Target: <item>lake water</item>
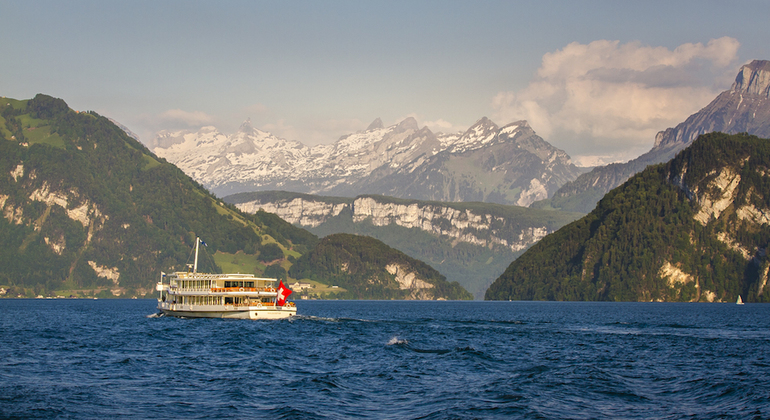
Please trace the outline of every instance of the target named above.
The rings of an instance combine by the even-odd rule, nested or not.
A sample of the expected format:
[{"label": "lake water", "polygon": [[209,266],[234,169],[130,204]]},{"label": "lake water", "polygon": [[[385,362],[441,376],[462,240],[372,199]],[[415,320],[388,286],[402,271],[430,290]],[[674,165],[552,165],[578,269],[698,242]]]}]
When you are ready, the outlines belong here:
[{"label": "lake water", "polygon": [[770,305],[623,303],[298,301],[298,318],[273,321],[156,318],[155,300],[24,300],[0,299],[0,418],[129,418],[412,419],[531,418],[535,419],[676,418],[770,418]]}]

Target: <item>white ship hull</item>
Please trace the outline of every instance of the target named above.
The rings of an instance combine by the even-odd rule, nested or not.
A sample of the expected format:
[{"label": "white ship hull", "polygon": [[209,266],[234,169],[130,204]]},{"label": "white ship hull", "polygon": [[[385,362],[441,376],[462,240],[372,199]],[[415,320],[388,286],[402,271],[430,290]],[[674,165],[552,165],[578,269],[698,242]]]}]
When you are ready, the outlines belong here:
[{"label": "white ship hull", "polygon": [[261,306],[235,307],[227,305],[183,305],[167,304],[161,303],[158,308],[164,315],[169,316],[188,318],[215,318],[238,319],[249,319],[254,320],[263,319],[268,320],[288,318],[296,314],[296,307],[283,307]]}]

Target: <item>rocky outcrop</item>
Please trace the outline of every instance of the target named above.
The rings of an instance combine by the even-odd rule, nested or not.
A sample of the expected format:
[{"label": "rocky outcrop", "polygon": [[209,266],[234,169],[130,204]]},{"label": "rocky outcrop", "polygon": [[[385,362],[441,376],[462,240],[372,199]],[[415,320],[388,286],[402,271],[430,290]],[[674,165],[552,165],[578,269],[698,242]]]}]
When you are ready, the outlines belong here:
[{"label": "rocky outcrop", "polygon": [[[669,176],[673,184],[682,189],[688,198],[696,204],[697,210],[694,215],[694,219],[701,225],[705,227],[713,221],[717,221],[727,212],[734,214],[735,219],[732,228],[716,232],[715,237],[729,248],[739,254],[746,260],[752,260],[756,255],[766,252],[763,248],[754,247],[750,248],[742,244],[737,237],[736,226],[742,226],[751,230],[763,230],[770,224],[770,207],[758,203],[765,203],[765,192],[761,193],[751,186],[746,193],[740,191],[742,180],[742,175],[751,158],[745,158],[736,166],[724,166],[707,173],[701,183],[691,186],[684,181],[688,173],[689,165],[684,164],[678,173]],[[770,179],[770,174],[762,167],[754,169],[761,178]]]},{"label": "rocky outcrop", "polygon": [[435,286],[418,277],[418,273],[411,271],[403,265],[393,263],[387,265],[386,268],[387,272],[393,275],[401,290],[408,290],[411,292],[407,299],[412,300],[431,300],[435,298],[431,290]]},{"label": "rocky outcrop", "polygon": [[590,172],[579,176],[576,180],[566,183],[553,195],[552,206],[566,210],[589,212],[604,195],[650,165],[665,162],[671,159],[679,152],[688,146],[700,135],[712,132],[737,133],[748,133],[764,138],[770,138],[770,81],[770,61],[756,60],[741,67],[731,88],[717,96],[712,102],[677,126],[660,132],[656,135],[652,149],[639,157],[626,163],[595,168]]},{"label": "rocky outcrop", "polygon": [[685,148],[701,134],[718,131],[728,133],[736,133],[745,132],[762,137],[770,137],[770,100],[768,100],[768,89],[770,89],[770,61],[756,60],[749,64],[742,66],[733,84],[730,89],[722,93],[708,105],[682,123],[673,128],[660,132],[656,136],[655,142],[650,154],[666,154],[656,158],[668,160],[677,152]]},{"label": "rocky outcrop", "polygon": [[101,266],[97,264],[93,261],[88,261],[89,266],[93,269],[97,276],[106,278],[112,281],[115,286],[119,285],[120,273],[116,267],[109,267]]},{"label": "rocky outcrop", "polygon": [[[0,195],[0,208],[4,217],[10,222],[17,225],[27,224],[33,227],[35,232],[39,232],[46,222],[52,207],[56,206],[62,209],[69,218],[81,224],[86,230],[85,246],[92,241],[94,234],[103,228],[105,222],[108,218],[96,205],[86,198],[82,197],[80,193],[74,188],[64,191],[52,188],[49,183],[44,181],[40,186],[29,193],[28,200],[43,203],[48,208],[39,217],[32,219],[24,216],[23,205],[15,206],[8,202],[9,195]],[[57,255],[62,256],[67,248],[67,241],[63,234],[58,234],[54,236],[43,236],[44,243]],[[20,164],[10,173],[15,182],[19,182],[24,174],[24,165]],[[115,272],[106,277],[111,279],[114,283],[118,284],[119,273]]]},{"label": "rocky outcrop", "polygon": [[731,89],[732,92],[741,93],[745,93],[749,95],[756,95],[761,97],[770,98],[770,61],[760,60],[755,60],[750,63],[742,67]]},{"label": "rocky outcrop", "polygon": [[317,227],[331,218],[337,216],[344,210],[350,207],[348,204],[327,203],[310,199],[306,199],[298,197],[285,202],[272,202],[257,200],[237,204],[238,208],[247,213],[255,213],[261,209],[269,213],[273,213],[277,215],[288,222],[306,227]]},{"label": "rocky outcrop", "polygon": [[241,211],[253,213],[260,209],[273,213],[290,223],[306,227],[317,227],[345,211],[349,212],[354,223],[370,223],[374,226],[385,226],[394,225],[403,227],[420,229],[433,235],[448,237],[456,243],[463,243],[490,248],[504,248],[512,252],[516,252],[525,249],[555,229],[544,224],[529,226],[510,220],[502,215],[477,211],[467,208],[460,208],[433,202],[405,201],[394,201],[385,197],[364,196],[358,197],[346,203],[335,203],[325,202],[323,197],[304,196],[278,201],[268,201],[257,199],[244,202],[234,203]]}]

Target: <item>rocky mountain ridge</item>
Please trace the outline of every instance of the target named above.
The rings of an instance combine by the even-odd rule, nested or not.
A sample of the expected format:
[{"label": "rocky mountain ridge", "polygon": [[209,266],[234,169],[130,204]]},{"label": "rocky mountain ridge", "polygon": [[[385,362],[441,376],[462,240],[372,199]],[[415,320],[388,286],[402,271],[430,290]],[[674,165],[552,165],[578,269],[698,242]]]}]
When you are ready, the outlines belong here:
[{"label": "rocky mountain ridge", "polygon": [[451,281],[456,281],[478,298],[482,297],[487,286],[523,251],[549,233],[578,218],[580,214],[555,211],[547,211],[487,203],[452,203],[399,199],[382,196],[366,195],[353,198],[318,196],[298,193],[267,191],[232,195],[224,198],[226,202],[234,205],[246,213],[252,213],[261,209],[274,214],[291,223],[302,227],[321,237],[337,233],[352,233],[374,237],[414,258],[424,261],[441,272]]},{"label": "rocky mountain ridge", "polygon": [[435,134],[426,127],[420,128],[412,117],[386,128],[378,118],[365,130],[342,137],[333,144],[308,147],[299,142],[281,139],[269,133],[256,129],[247,120],[235,134],[228,136],[211,127],[205,127],[197,132],[160,132],[154,140],[153,151],[174,164],[217,194],[224,195],[245,191],[282,190],[306,193],[351,196],[363,194],[382,194],[413,199],[451,201],[480,201],[522,205],[546,198],[565,182],[576,178],[584,170],[573,165],[566,154],[538,137],[524,120],[500,127],[484,117],[462,134]]},{"label": "rocky mountain ridge", "polygon": [[675,127],[659,132],[656,136],[652,149],[639,157],[626,163],[618,163],[596,168],[563,185],[548,202],[533,204],[537,207],[549,206],[572,211],[589,212],[604,195],[649,165],[666,162],[693,142],[699,135],[712,132],[738,133],[745,132],[765,138],[770,137],[770,65],[770,61],[755,60],[740,69],[731,88],[723,92],[708,105]]},{"label": "rocky mountain ridge", "polygon": [[304,227],[315,228],[344,212],[350,213],[354,223],[370,222],[373,226],[382,226],[395,225],[407,228],[416,228],[434,235],[450,237],[455,243],[462,243],[491,248],[502,248],[515,252],[525,249],[556,229],[544,221],[534,226],[515,220],[511,220],[501,213],[468,208],[455,208],[448,203],[394,200],[388,197],[376,196],[360,196],[345,202],[338,202],[339,198],[331,198],[327,202],[323,196],[297,195],[293,198],[272,200],[268,191],[267,198],[257,198],[239,203],[238,195],[225,197],[225,201],[233,204],[242,211],[252,214],[261,209],[275,214],[290,223]]}]

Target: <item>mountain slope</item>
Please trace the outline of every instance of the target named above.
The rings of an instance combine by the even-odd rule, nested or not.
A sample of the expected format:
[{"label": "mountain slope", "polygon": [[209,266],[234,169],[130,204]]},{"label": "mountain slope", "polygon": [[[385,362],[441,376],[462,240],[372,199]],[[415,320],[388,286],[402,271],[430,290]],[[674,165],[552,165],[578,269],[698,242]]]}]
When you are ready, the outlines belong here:
[{"label": "mountain slope", "polygon": [[155,138],[154,151],[175,164],[216,193],[224,195],[245,191],[280,190],[306,193],[351,196],[370,193],[386,194],[397,197],[429,200],[480,201],[524,205],[549,197],[562,183],[575,179],[583,170],[574,166],[566,154],[538,137],[524,120],[501,128],[484,117],[466,132],[451,135],[435,134],[425,127],[421,129],[413,118],[408,118],[398,124],[385,128],[379,118],[365,130],[342,137],[333,144],[308,147],[298,142],[287,141],[253,128],[247,121],[233,136],[225,136],[209,126],[196,133],[184,132],[162,132]]},{"label": "mountain slope", "polygon": [[581,216],[575,213],[535,210],[528,208],[487,203],[451,203],[398,199],[390,197],[367,195],[351,198],[318,196],[296,193],[272,191],[237,194],[223,198],[226,202],[234,204],[244,212],[251,213],[264,209],[321,237],[337,233],[350,233],[374,237],[412,257],[426,262],[446,276],[451,281],[456,281],[478,298],[482,298],[489,284],[524,250],[547,234]]},{"label": "mountain slope", "polygon": [[347,292],[340,292],[338,297],[356,299],[394,299],[427,300],[447,299],[454,300],[468,300],[473,297],[456,282],[449,283],[439,272],[423,262],[413,259],[373,238],[346,234],[334,234],[323,238],[314,249],[296,260],[289,273],[296,278],[308,278],[344,288]]},{"label": "mountain slope", "polygon": [[651,164],[666,162],[691,143],[698,135],[711,132],[739,133],[745,132],[764,138],[770,137],[770,61],[756,60],[749,64],[742,66],[730,90],[723,92],[708,105],[682,123],[657,134],[653,148],[647,153],[627,163],[598,167],[559,188],[549,201],[534,204],[535,207],[550,207],[571,211],[590,212],[602,196]]},{"label": "mountain slope", "polygon": [[708,301],[734,302],[739,294],[748,302],[770,302],[770,290],[767,286],[769,263],[766,253],[770,238],[770,141],[752,136],[711,133],[702,136],[668,163],[649,167],[606,195],[591,213],[541,240],[510,265],[488,290],[484,298],[494,300]]},{"label": "mountain slope", "polygon": [[[184,269],[197,234],[209,244],[207,251],[215,258],[245,250],[255,258],[270,243],[278,243],[282,253],[298,255],[315,245],[317,237],[266,214],[247,215],[217,199],[177,168],[163,161],[104,117],[92,112],[75,112],[63,100],[39,94],[33,100],[21,101],[4,98],[0,102],[0,210],[0,284],[39,294],[65,288],[71,290],[86,289],[113,290],[115,294],[143,295],[151,290],[161,271]],[[211,258],[200,261],[203,270],[219,271],[217,264]]]}]

